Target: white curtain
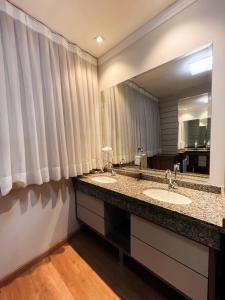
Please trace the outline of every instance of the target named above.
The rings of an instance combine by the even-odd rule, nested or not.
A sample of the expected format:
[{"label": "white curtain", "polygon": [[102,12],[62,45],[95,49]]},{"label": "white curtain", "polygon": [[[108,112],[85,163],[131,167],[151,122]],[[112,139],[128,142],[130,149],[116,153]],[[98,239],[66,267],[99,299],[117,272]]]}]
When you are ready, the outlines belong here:
[{"label": "white curtain", "polygon": [[0,0],[0,146],[0,187],[2,195],[8,194],[14,183],[20,183],[24,186],[30,184],[41,184],[50,180],[59,180],[63,177],[67,178],[88,172],[92,169],[100,166],[101,153],[100,148],[101,142],[100,138],[99,101],[97,75],[97,64],[96,59],[58,35],[53,33],[43,25],[37,22],[4,0]]},{"label": "white curtain", "polygon": [[148,156],[152,156],[160,152],[160,125],[159,108],[157,99],[147,93],[136,85],[130,82],[127,82],[107,89],[103,91],[101,96],[102,102],[102,136],[103,146],[111,146],[113,150],[113,163],[119,163],[123,158],[127,162],[132,162],[139,146],[143,147]]}]

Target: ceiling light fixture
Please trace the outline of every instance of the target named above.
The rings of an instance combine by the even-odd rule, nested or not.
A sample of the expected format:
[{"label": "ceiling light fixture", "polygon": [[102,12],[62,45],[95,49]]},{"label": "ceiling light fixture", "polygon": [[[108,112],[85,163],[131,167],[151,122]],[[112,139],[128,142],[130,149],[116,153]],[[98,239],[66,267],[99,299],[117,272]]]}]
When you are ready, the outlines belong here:
[{"label": "ceiling light fixture", "polygon": [[206,94],[200,95],[200,96],[196,98],[196,103],[203,104],[208,104],[209,102],[209,98],[207,92]]},{"label": "ceiling light fixture", "polygon": [[208,56],[210,57],[207,57],[198,61],[194,62],[189,65],[189,68],[192,75],[200,74],[201,73],[212,70],[212,56]]},{"label": "ceiling light fixture", "polygon": [[101,43],[104,41],[103,37],[99,35],[100,36],[98,36],[95,38],[96,42],[100,44]]}]

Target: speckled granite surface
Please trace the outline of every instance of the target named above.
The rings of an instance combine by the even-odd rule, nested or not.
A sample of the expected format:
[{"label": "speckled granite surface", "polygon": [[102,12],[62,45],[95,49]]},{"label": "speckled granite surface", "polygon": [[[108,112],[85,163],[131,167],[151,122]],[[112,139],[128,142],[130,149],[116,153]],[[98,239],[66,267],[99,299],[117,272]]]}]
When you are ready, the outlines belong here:
[{"label": "speckled granite surface", "polygon": [[169,185],[157,182],[145,180],[138,180],[134,178],[117,174],[114,178],[118,181],[115,183],[106,184],[94,182],[91,177],[98,176],[112,176],[108,173],[98,175],[90,175],[74,179],[75,188],[105,201],[146,219],[198,242],[213,248],[219,250],[221,246],[221,232],[223,232],[223,218],[225,218],[225,199],[219,194],[190,189],[191,188],[178,187],[177,192],[189,197],[192,199],[192,203],[187,205],[177,205],[159,201],[150,198],[142,193],[146,189],[154,187],[163,188],[167,188]]},{"label": "speckled granite surface", "polygon": [[[198,190],[203,191],[217,193],[217,194],[221,193],[221,189],[220,187],[212,186],[209,181],[209,176],[207,175],[188,173],[177,173],[177,177],[176,180],[179,185],[180,186]],[[145,179],[163,183],[166,183],[165,175],[165,171],[159,170],[155,170],[151,169],[143,170],[138,169],[138,167],[127,167],[125,168],[121,168],[117,169],[117,172],[122,175],[130,176],[141,173],[142,178]]]}]

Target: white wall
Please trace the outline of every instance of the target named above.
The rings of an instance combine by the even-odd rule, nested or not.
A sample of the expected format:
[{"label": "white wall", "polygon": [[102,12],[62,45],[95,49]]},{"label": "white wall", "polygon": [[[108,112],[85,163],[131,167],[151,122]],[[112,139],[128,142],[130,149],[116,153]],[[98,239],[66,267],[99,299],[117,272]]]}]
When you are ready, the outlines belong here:
[{"label": "white wall", "polygon": [[101,90],[131,78],[153,68],[212,42],[213,44],[213,55],[214,59],[213,66],[212,91],[213,106],[212,111],[212,124],[211,155],[210,178],[211,183],[217,185],[224,185],[225,153],[225,137],[223,132],[225,127],[225,81],[224,77],[225,67],[225,0],[199,0],[151,32],[146,35],[124,50],[99,66],[100,84]]},{"label": "white wall", "polygon": [[49,248],[67,237],[67,235],[75,231],[79,227],[75,216],[75,203],[73,187],[70,180],[63,180],[59,182],[52,182],[38,186],[30,186],[26,188],[12,191],[9,195],[0,198],[0,280],[18,268],[49,249]]}]

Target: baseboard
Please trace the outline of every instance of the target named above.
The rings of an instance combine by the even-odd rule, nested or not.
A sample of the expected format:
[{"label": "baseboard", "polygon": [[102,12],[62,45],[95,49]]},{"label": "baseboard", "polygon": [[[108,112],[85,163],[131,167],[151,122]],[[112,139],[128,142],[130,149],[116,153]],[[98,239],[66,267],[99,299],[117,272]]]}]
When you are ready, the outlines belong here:
[{"label": "baseboard", "polygon": [[21,266],[17,269],[11,273],[0,279],[0,288],[8,284],[21,274],[31,267],[39,262],[44,258],[49,255],[57,249],[64,245],[66,243],[77,234],[80,230],[80,228],[79,228],[74,231],[74,232],[70,234],[64,239],[59,242],[58,242],[50,248],[41,254],[37,256],[28,262]]}]

